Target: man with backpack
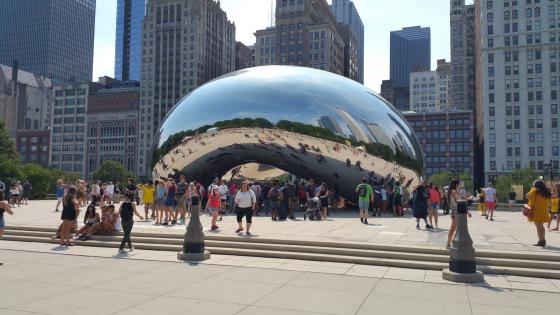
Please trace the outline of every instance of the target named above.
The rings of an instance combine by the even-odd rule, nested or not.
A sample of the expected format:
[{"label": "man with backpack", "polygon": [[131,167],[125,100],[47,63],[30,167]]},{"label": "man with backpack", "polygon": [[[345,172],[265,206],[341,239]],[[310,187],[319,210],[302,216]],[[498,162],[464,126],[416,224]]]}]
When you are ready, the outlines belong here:
[{"label": "man with backpack", "polygon": [[292,220],[294,220],[295,219],[294,212],[296,208],[298,205],[299,200],[296,193],[296,187],[294,183],[290,182],[288,183],[287,183],[285,191],[287,200],[288,212],[288,218]]},{"label": "man with backpack", "polygon": [[360,213],[360,221],[367,225],[368,223],[368,214],[370,203],[374,203],[374,198],[372,186],[368,184],[368,179],[363,177],[362,183],[357,186],[356,191],[358,194],[358,202]]},{"label": "man with backpack", "polygon": [[404,216],[403,205],[403,191],[399,181],[398,180],[395,184],[393,191],[394,205],[394,215],[397,216]]},{"label": "man with backpack", "polygon": [[268,197],[271,214],[271,218],[273,221],[277,221],[277,215],[278,205],[280,197],[281,191],[280,193],[279,185],[277,181],[275,181],[272,186],[268,192]]}]

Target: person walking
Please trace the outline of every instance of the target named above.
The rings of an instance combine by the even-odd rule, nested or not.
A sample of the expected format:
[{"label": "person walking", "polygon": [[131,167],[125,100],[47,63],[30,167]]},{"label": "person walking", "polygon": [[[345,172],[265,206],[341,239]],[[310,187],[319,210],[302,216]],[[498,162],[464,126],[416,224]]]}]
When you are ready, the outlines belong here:
[{"label": "person walking", "polygon": [[[13,216],[13,212],[10,207],[8,203],[4,201],[4,192],[1,188],[0,191],[0,237],[2,237],[4,233],[5,225],[4,213],[6,213]],[[0,262],[0,266],[4,264]]]},{"label": "person walking", "polygon": [[516,202],[516,197],[517,195],[513,187],[510,192],[508,194],[508,201],[510,210],[513,210],[515,208]]},{"label": "person walking", "polygon": [[427,186],[427,181],[423,180],[420,184],[415,190],[413,202],[413,215],[416,219],[416,228],[420,229],[419,223],[421,218],[424,220],[426,229],[434,229],[427,221],[428,207],[429,194]]},{"label": "person walking", "polygon": [[478,200],[478,207],[480,211],[482,216],[486,216],[486,212],[487,212],[485,196],[484,192],[484,188],[481,188],[479,191],[477,198]]},{"label": "person walking", "polygon": [[374,202],[373,188],[371,186],[368,182],[368,179],[364,177],[361,184],[356,187],[356,191],[358,195],[358,203],[360,214],[360,219],[361,223],[368,224],[369,205]]},{"label": "person walking", "polygon": [[60,243],[61,246],[72,246],[74,245],[71,241],[70,235],[71,231],[74,226],[76,220],[79,215],[79,205],[76,199],[76,195],[77,191],[75,187],[71,186],[64,197],[63,202],[63,208],[61,216],[62,224]]},{"label": "person walking", "polygon": [[208,195],[208,200],[206,206],[206,210],[212,215],[211,224],[211,230],[214,231],[218,230],[217,221],[222,207],[221,198],[219,190],[219,186],[215,185],[212,185]]},{"label": "person walking", "polygon": [[246,218],[246,235],[251,237],[250,228],[252,224],[252,219],[253,213],[256,208],[256,202],[257,198],[253,191],[249,189],[249,185],[247,182],[243,182],[240,189],[237,193],[235,197],[236,211],[237,216],[238,228],[235,233],[239,233],[243,231],[243,227],[242,222],[244,215]]},{"label": "person walking", "polygon": [[528,222],[533,222],[536,228],[538,237],[538,242],[534,246],[546,247],[545,230],[544,223],[549,221],[549,211],[551,204],[551,193],[543,180],[537,180],[529,192],[526,197],[528,201],[527,205],[531,209],[531,213],[528,217]]},{"label": "person walking", "polygon": [[134,223],[133,216],[135,215],[142,220],[145,219],[137,212],[136,205],[133,203],[134,199],[134,195],[129,192],[125,195],[124,201],[121,205],[119,209],[119,213],[121,218],[121,224],[124,235],[119,248],[119,253],[123,253],[125,245],[128,244],[129,250],[132,251],[134,250],[131,240],[130,236]]},{"label": "person walking", "polygon": [[429,222],[430,226],[434,226],[434,222],[435,224],[435,228],[439,230],[438,223],[439,208],[441,200],[441,195],[439,190],[436,184],[432,182],[430,185],[429,194]]},{"label": "person walking", "polygon": [[488,219],[488,212],[490,215],[490,221],[494,221],[493,217],[495,209],[496,209],[497,201],[498,196],[495,187],[494,189],[492,183],[489,183],[485,189],[484,192],[485,197],[485,201],[487,209],[486,219]]}]

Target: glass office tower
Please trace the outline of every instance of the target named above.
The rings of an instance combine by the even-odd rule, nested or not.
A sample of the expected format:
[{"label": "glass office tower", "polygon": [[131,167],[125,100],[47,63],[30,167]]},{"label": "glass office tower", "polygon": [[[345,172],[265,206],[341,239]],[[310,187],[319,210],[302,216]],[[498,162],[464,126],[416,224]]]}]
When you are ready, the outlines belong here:
[{"label": "glass office tower", "polygon": [[0,5],[0,64],[12,65],[14,60],[18,61],[19,69],[60,81],[90,81],[92,76],[94,44],[96,0],[77,0],[73,1],[53,0],[1,0]]},{"label": "glass office tower", "polygon": [[131,80],[140,81],[141,52],[142,36],[142,22],[145,15],[145,10],[146,0],[118,0],[117,5],[116,37],[115,52],[115,78],[122,81]]}]

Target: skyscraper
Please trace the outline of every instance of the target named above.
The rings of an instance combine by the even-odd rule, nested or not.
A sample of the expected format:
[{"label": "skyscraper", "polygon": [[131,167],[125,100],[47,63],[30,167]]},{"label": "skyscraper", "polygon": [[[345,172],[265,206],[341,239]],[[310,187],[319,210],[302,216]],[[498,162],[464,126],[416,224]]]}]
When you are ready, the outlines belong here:
[{"label": "skyscraper", "polygon": [[475,35],[475,6],[472,4],[466,5],[464,0],[451,0],[450,9],[450,25],[451,35],[450,39],[451,55],[451,108],[461,110],[473,110],[476,97],[476,58]]},{"label": "skyscraper", "polygon": [[229,21],[225,12],[221,9],[219,1],[209,0],[188,1],[184,0],[149,0],[146,6],[146,15],[142,24],[142,63],[140,107],[140,129],[138,163],[138,173],[143,176],[150,174],[151,151],[154,134],[169,111],[179,100],[199,86],[219,76],[234,71],[235,67],[235,25]]},{"label": "skyscraper", "polygon": [[118,0],[117,5],[116,35],[115,52],[115,78],[118,80],[134,80],[136,81],[140,79],[140,74],[142,35],[142,23],[145,13],[146,0]]},{"label": "skyscraper", "polygon": [[332,72],[343,76],[345,72],[345,40],[352,41],[351,37],[343,38],[338,31],[338,24],[334,15],[326,0],[304,0],[294,1],[276,0],[276,26],[256,31],[255,58],[255,65],[260,66],[272,64],[281,65],[293,65],[304,66]]},{"label": "skyscraper", "polygon": [[359,82],[364,83],[364,62],[365,36],[364,25],[358,12],[356,7],[352,1],[348,0],[333,0],[332,3],[331,8],[338,22],[349,25],[357,40],[358,63],[359,75]]},{"label": "skyscraper", "polygon": [[92,79],[96,0],[67,1],[57,0],[1,0],[0,5],[0,64],[11,65],[13,61],[17,59],[20,69],[55,80],[62,81],[79,80],[88,81]]},{"label": "skyscraper", "polygon": [[404,28],[398,31],[392,31],[390,35],[390,79],[393,83],[393,87],[408,87],[409,83],[410,73],[414,71],[425,71],[430,70],[431,52],[431,33],[429,27],[414,26]]}]

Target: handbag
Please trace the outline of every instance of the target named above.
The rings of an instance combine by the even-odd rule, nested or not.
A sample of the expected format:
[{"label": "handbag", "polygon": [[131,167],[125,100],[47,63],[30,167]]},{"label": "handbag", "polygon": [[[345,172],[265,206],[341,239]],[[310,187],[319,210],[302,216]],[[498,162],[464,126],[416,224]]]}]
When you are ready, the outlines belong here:
[{"label": "handbag", "polygon": [[534,212],[532,208],[527,204],[525,204],[523,208],[523,215],[527,217],[528,218],[532,218],[534,214]]}]

